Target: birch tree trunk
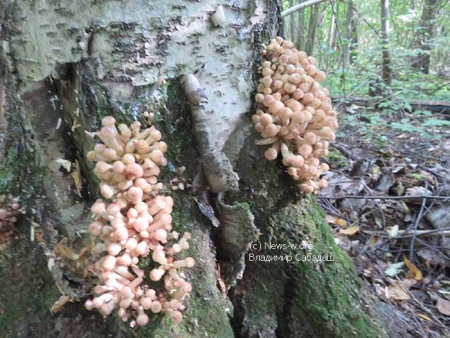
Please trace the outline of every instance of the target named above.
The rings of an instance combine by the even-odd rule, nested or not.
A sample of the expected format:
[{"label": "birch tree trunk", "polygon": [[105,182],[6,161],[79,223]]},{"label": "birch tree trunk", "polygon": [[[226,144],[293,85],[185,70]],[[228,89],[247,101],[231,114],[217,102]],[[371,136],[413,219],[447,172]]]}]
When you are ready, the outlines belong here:
[{"label": "birch tree trunk", "polygon": [[[250,120],[259,51],[279,31],[278,4],[274,1],[240,1],[231,5],[221,0],[193,2],[167,1],[56,1],[0,0],[0,149],[1,153],[0,192],[19,196],[24,213],[18,222],[16,240],[0,252],[0,330],[2,337],[357,337],[385,336],[371,297],[361,297],[363,290],[349,258],[338,249],[314,198],[300,196],[296,187],[279,165],[263,160],[263,149],[254,145],[255,135]],[[145,112],[155,112],[154,121],[169,146],[167,157],[170,163],[160,179],[167,184],[178,175],[174,168],[187,167],[183,178],[193,189],[170,191],[175,201],[174,227],[178,232],[189,231],[193,236],[190,252],[198,264],[187,274],[194,287],[183,322],[174,326],[167,318],[154,316],[146,327],[133,330],[113,316],[106,318],[84,309],[83,302],[89,295],[94,281],[86,272],[85,254],[79,254],[90,242],[87,230],[90,219],[90,206],[98,195],[98,182],[94,178],[92,165],[85,160],[86,153],[94,146],[84,131],[98,130],[102,116],[112,115],[120,122],[129,123],[137,119],[146,124]],[[195,73],[208,100],[202,104],[206,116],[202,124],[194,123],[180,80],[181,75]],[[333,262],[302,261],[307,254],[332,256]],[[226,15],[217,26],[210,20],[220,4]],[[285,257],[282,261],[268,262],[254,257]],[[219,184],[202,172],[219,172]],[[308,242],[312,252],[292,246]],[[287,247],[270,247],[264,243],[281,244]],[[212,142],[199,145],[204,138]],[[217,184],[219,189],[206,189]],[[252,252],[245,254],[251,243]],[[211,221],[221,223],[215,228]]]}]

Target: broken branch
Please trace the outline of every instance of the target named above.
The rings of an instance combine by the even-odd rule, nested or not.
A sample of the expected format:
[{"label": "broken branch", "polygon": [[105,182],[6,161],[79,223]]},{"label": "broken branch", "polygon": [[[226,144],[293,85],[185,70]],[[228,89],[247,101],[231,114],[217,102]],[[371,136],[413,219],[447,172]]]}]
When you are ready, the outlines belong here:
[{"label": "broken branch", "polygon": [[315,5],[325,1],[326,0],[311,0],[295,6],[294,6],[282,12],[281,15],[282,18],[291,14],[295,12],[303,9],[309,6]]}]

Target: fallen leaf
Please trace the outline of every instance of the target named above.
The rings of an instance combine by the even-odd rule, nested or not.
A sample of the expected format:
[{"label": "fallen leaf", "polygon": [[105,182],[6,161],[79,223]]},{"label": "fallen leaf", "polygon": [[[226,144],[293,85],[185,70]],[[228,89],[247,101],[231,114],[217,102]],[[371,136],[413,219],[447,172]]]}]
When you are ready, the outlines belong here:
[{"label": "fallen leaf", "polygon": [[73,179],[75,186],[75,191],[77,194],[77,195],[81,197],[82,196],[81,193],[82,186],[81,175],[79,165],[77,160],[76,159],[73,172],[71,172],[71,175]]},{"label": "fallen leaf", "polygon": [[392,186],[393,186],[395,182],[395,178],[393,174],[390,172],[386,172],[381,178],[376,188],[379,192],[380,191],[387,193]]},{"label": "fallen leaf", "polygon": [[62,295],[52,306],[50,310],[53,313],[57,313],[60,311],[61,311],[65,304],[71,301],[72,301],[72,299],[71,297],[66,295]]},{"label": "fallen leaf", "polygon": [[396,167],[392,169],[392,173],[396,174],[400,172],[400,171],[404,171],[405,169],[405,165],[399,165],[401,166],[396,166]]},{"label": "fallen leaf", "polygon": [[65,244],[58,243],[56,248],[57,250],[57,256],[69,259],[69,260],[73,260],[75,261],[79,259],[79,255],[74,252],[72,248],[69,247],[64,245]]},{"label": "fallen leaf", "polygon": [[399,202],[401,203],[402,211],[403,214],[409,214],[410,212],[410,210],[407,204],[403,201]]},{"label": "fallen leaf", "polygon": [[350,114],[352,115],[356,113],[360,108],[361,108],[363,107],[355,104],[352,104],[348,107],[346,107],[346,111]]},{"label": "fallen leaf", "polygon": [[409,139],[410,137],[410,135],[408,134],[403,133],[399,135],[394,138],[401,139]]},{"label": "fallen leaf", "polygon": [[387,230],[388,235],[392,238],[397,236],[398,234],[399,227],[400,226],[396,225],[392,227],[389,227]]},{"label": "fallen leaf", "polygon": [[422,280],[423,276],[422,272],[412,263],[405,257],[404,258],[404,262],[405,264],[409,269],[412,277],[417,280]]},{"label": "fallen leaf", "polygon": [[368,245],[373,246],[379,243],[381,243],[383,238],[378,236],[373,236],[368,243]]},{"label": "fallen leaf", "polygon": [[408,293],[401,284],[400,282],[396,281],[394,281],[388,288],[389,294],[389,298],[391,298],[395,300],[408,300],[411,298]]},{"label": "fallen leaf", "polygon": [[336,218],[335,220],[335,224],[340,226],[345,227],[348,225],[346,220],[341,218]]},{"label": "fallen leaf", "polygon": [[411,287],[415,285],[416,283],[417,285],[417,281],[415,279],[411,278],[406,278],[402,280],[403,286],[407,288],[408,290],[412,288]]},{"label": "fallen leaf", "polygon": [[417,314],[417,316],[421,318],[430,322],[432,322],[434,321],[427,316],[423,314]]},{"label": "fallen leaf", "polygon": [[381,174],[381,169],[378,165],[374,165],[372,169],[372,174],[376,175]]},{"label": "fallen leaf", "polygon": [[422,170],[420,170],[420,173],[428,182],[433,184],[434,182],[434,176],[429,172]]},{"label": "fallen leaf", "polygon": [[447,316],[450,316],[450,301],[444,299],[440,297],[438,297],[436,306],[440,313]]},{"label": "fallen leaf", "polygon": [[393,189],[397,196],[401,196],[405,194],[406,188],[400,181]]},{"label": "fallen leaf", "polygon": [[340,229],[339,233],[341,234],[348,235],[350,236],[355,234],[359,231],[360,227],[358,226],[352,226],[346,229]]},{"label": "fallen leaf", "polygon": [[425,262],[425,263],[429,269],[432,269],[431,265],[435,265],[439,264],[448,267],[450,267],[450,261],[447,260],[440,255],[439,252],[435,252],[434,250],[430,249],[422,249],[417,251],[417,255],[426,261]]},{"label": "fallen leaf", "polygon": [[383,228],[383,221],[381,217],[374,215],[374,219],[377,226],[381,229]]},{"label": "fallen leaf", "polygon": [[[68,259],[74,261],[79,261],[83,260],[93,247],[92,243],[82,248],[78,254],[71,248],[65,245],[62,242],[58,243],[55,249],[55,253],[57,257],[67,258]],[[54,261],[52,266],[53,268],[54,263]],[[55,260],[52,257],[53,261]],[[49,268],[50,270],[50,265]]]},{"label": "fallen leaf", "polygon": [[406,196],[431,196],[432,194],[433,193],[429,190],[423,187],[419,186],[414,186],[416,187],[408,188],[406,191],[405,197]]},{"label": "fallen leaf", "polygon": [[327,214],[326,217],[326,221],[329,223],[334,224],[335,218],[334,216],[330,215]]},{"label": "fallen leaf", "polygon": [[389,265],[387,269],[385,270],[385,274],[391,277],[392,277],[396,276],[400,271],[401,273],[401,268],[405,265],[404,262],[400,262],[396,263]]},{"label": "fallen leaf", "polygon": [[348,225],[346,220],[341,218],[336,217],[331,215],[326,215],[326,219],[328,223],[338,225],[344,227],[346,227]]}]

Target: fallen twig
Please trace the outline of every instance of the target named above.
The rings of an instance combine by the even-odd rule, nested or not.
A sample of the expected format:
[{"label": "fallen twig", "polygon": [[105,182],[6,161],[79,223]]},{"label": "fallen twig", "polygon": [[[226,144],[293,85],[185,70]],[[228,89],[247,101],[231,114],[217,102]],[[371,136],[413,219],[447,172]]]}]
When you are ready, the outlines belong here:
[{"label": "fallen twig", "polygon": [[429,314],[431,318],[435,321],[435,325],[442,326],[440,327],[446,328],[446,326],[438,319],[434,316],[434,313],[425,306],[415,297],[413,293],[409,291],[401,280],[396,275],[396,278],[397,280],[408,293],[410,296],[414,301],[421,309]]},{"label": "fallen twig", "polygon": [[[413,228],[412,239],[410,246],[410,253],[409,258],[410,262],[413,262],[414,250],[414,244],[416,235],[415,235],[419,224],[423,216],[426,204],[426,199],[425,197],[422,201],[420,211],[419,209],[419,214],[418,214],[416,219],[415,220]],[[428,188],[428,182],[426,182],[425,190],[426,189]]]},{"label": "fallen twig", "polygon": [[[393,239],[405,238],[413,236],[423,236],[450,235],[450,228],[442,228],[444,229],[424,230],[413,230],[415,231],[407,230],[399,230],[397,236],[393,237],[389,237]],[[368,231],[364,230],[360,232],[375,236],[380,236],[378,237],[384,236],[388,237],[385,232],[377,231]]]},{"label": "fallen twig", "polygon": [[336,149],[340,152],[345,156],[355,161],[359,161],[363,158],[362,157],[358,155],[353,153],[346,147],[339,143],[334,142],[336,143],[331,143],[330,146]]},{"label": "fallen twig", "polygon": [[439,200],[443,200],[445,201],[450,200],[450,196],[426,196],[424,195],[416,196],[366,196],[344,195],[346,196],[333,196],[329,197],[323,196],[318,196],[319,199],[335,199],[339,200],[344,199],[371,199],[390,200],[394,200],[415,199],[422,199]]}]

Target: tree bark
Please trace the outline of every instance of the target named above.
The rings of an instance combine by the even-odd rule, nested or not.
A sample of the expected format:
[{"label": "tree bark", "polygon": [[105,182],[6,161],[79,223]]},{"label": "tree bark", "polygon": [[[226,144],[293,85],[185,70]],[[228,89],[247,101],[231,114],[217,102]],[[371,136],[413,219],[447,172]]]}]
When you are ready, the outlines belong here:
[{"label": "tree bark", "polygon": [[382,78],[384,85],[383,92],[390,88],[392,79],[391,65],[390,48],[390,19],[389,0],[381,0],[381,30],[382,62]]},{"label": "tree bark", "polygon": [[431,49],[429,42],[433,38],[437,12],[439,8],[442,3],[442,0],[426,0],[423,4],[423,8],[420,22],[418,30],[416,34],[417,36],[414,47],[420,49],[421,53],[414,58],[411,63],[412,67],[418,69],[424,73],[428,75],[430,69]]},{"label": "tree bark", "polygon": [[[15,241],[0,253],[0,331],[3,337],[308,337],[386,337],[370,297],[361,297],[362,285],[355,273],[350,259],[337,247],[314,197],[304,197],[279,165],[264,160],[262,147],[254,146],[255,135],[250,119],[251,103],[256,81],[257,59],[263,44],[279,32],[279,7],[275,1],[241,1],[239,5],[230,6],[218,1],[191,2],[180,5],[179,1],[160,2],[157,7],[147,1],[92,1],[88,6],[72,1],[18,1],[0,0],[0,121],[3,127],[0,131],[0,192],[19,196],[24,212],[19,221]],[[70,259],[58,250],[63,244],[78,253],[90,243],[87,230],[91,217],[89,208],[98,195],[98,182],[93,177],[93,166],[84,159],[94,144],[84,132],[98,130],[102,116],[112,115],[120,122],[129,123],[137,119],[146,124],[145,111],[155,112],[154,121],[169,146],[169,167],[162,172],[161,180],[166,183],[175,177],[174,167],[186,166],[185,180],[194,184],[195,196],[189,191],[169,191],[175,201],[173,226],[179,232],[190,231],[193,236],[189,255],[196,259],[196,266],[187,273],[194,289],[182,323],[175,325],[165,318],[154,316],[147,326],[132,330],[113,316],[102,318],[98,313],[85,310],[81,302],[89,296],[95,280],[87,274],[85,258]],[[205,117],[202,125],[195,121],[180,82],[180,76],[195,72],[208,99],[201,107]],[[207,169],[236,172],[240,179],[238,188],[214,194],[200,183]],[[219,161],[206,161],[203,151],[227,157],[233,168],[221,167]],[[218,28],[209,19],[220,4],[224,7],[225,20]],[[319,262],[300,258],[327,254],[334,262]],[[311,252],[296,248],[303,240],[309,243]],[[280,261],[265,262],[261,257],[286,257]],[[60,167],[60,158],[73,164],[70,169]],[[212,209],[221,225],[212,227]],[[162,74],[167,81],[157,89],[158,79]],[[281,244],[286,247],[271,248],[266,243]],[[198,144],[206,136],[212,144]]]},{"label": "tree bark", "polygon": [[[301,10],[295,14],[299,16],[298,22],[299,34],[299,38],[296,45],[299,50],[303,50],[304,52],[306,45],[306,40],[307,32],[305,24],[305,10]],[[304,1],[300,0],[300,3]]]},{"label": "tree bark", "polygon": [[[298,25],[298,16],[293,13],[293,14],[289,16],[288,21],[289,19],[290,34],[286,36],[290,36],[290,40],[294,43],[295,47],[297,45],[299,28]],[[290,0],[289,2],[289,6],[292,7],[294,4],[294,0]],[[286,20],[286,19],[287,18],[283,19]]]},{"label": "tree bark", "polygon": [[350,63],[350,53],[351,37],[353,12],[353,2],[354,1],[350,0],[347,3],[346,13],[345,28],[345,39],[343,47],[342,46],[343,52],[342,50],[343,56],[343,67],[346,72],[348,68]]},{"label": "tree bark", "polygon": [[325,72],[328,72],[329,68],[329,64],[331,56],[331,50],[334,50],[335,27],[336,20],[335,16],[336,10],[336,3],[334,0],[332,3],[331,10],[331,14],[330,27],[328,33],[328,40],[327,45],[328,49],[326,54],[325,55],[325,60],[324,65],[325,63]]},{"label": "tree bark", "polygon": [[352,62],[357,56],[357,46],[358,42],[357,29],[357,18],[355,14],[355,5],[353,1],[349,0],[347,3],[346,13],[345,34],[345,41],[342,49],[343,57],[344,69],[347,70]]},{"label": "tree bark", "polygon": [[320,4],[316,4],[318,5],[313,5],[310,9],[310,13],[308,30],[308,34],[306,40],[305,48],[305,52],[309,55],[312,55],[314,51],[316,36],[317,25],[319,21],[320,17],[319,11],[320,7]]}]

